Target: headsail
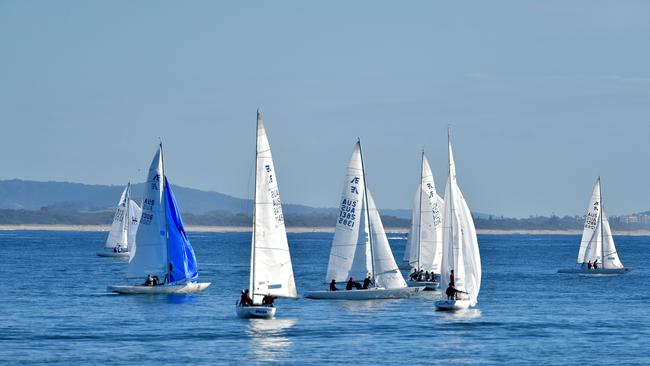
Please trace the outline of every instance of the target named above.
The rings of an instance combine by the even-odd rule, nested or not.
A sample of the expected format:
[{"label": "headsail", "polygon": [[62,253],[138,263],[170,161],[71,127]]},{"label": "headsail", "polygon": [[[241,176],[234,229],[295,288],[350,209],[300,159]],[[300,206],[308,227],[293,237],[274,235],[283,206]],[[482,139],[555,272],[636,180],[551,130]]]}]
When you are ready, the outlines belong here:
[{"label": "headsail", "polygon": [[270,147],[261,116],[258,112],[257,123],[256,180],[255,195],[254,228],[252,242],[250,286],[253,290],[253,300],[257,303],[261,302],[262,296],[268,294],[275,296],[296,298],[297,294],[288,244],[277,181]]},{"label": "headsail", "polygon": [[156,275],[162,280],[168,272],[168,254],[166,236],[166,219],[164,211],[164,180],[162,156],[162,146],[160,146],[153,159],[148,173],[142,206],[142,213],[136,237],[136,250],[130,253],[130,259],[126,277],[143,279],[149,274]]},{"label": "headsail", "polygon": [[129,214],[128,225],[128,251],[135,250],[135,242],[140,219],[142,212],[142,210],[138,204],[134,200],[130,199],[128,207]]},{"label": "headsail", "polygon": [[414,203],[412,211],[412,224],[407,245],[404,258],[414,268],[440,273],[440,265],[442,254],[442,218],[441,213],[443,202],[442,198],[437,195],[433,176],[428,161],[422,153],[421,180],[415,195]]},{"label": "headsail", "polygon": [[175,197],[166,177],[165,178],[165,205],[168,235],[169,279],[171,283],[187,281],[195,281],[198,277],[197,263],[194,251],[185,232],[183,223]]},{"label": "headsail", "polygon": [[369,189],[366,189],[368,196],[367,206],[369,211],[370,223],[369,227],[371,231],[372,239],[372,256],[374,264],[374,279],[377,287],[393,288],[408,287],[397,265],[392,253],[379,213]]},{"label": "headsail", "polygon": [[127,201],[130,200],[130,183],[128,183],[122,193],[116,209],[110,231],[106,241],[105,247],[112,249],[118,247],[122,250],[127,250],[129,241],[128,234],[128,228],[127,226],[129,222],[127,211]]},{"label": "headsail", "polygon": [[445,289],[449,285],[450,273],[454,269],[455,286],[458,290],[468,292],[471,306],[476,304],[478,295],[480,290],[482,273],[478,242],[472,216],[464,198],[457,184],[455,166],[451,144],[449,142],[449,175],[445,190],[443,224],[443,244],[441,270],[441,288]]}]

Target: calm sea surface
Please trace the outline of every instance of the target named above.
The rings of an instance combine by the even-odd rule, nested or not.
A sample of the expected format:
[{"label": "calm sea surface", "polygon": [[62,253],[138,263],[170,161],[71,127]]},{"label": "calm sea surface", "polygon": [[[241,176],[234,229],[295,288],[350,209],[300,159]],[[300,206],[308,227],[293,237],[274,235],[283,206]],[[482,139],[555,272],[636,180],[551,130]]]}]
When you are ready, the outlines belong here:
[{"label": "calm sea surface", "polygon": [[[635,271],[625,276],[593,278],[556,274],[557,269],[573,265],[579,245],[579,236],[479,235],[483,267],[483,282],[477,310],[461,314],[435,312],[431,295],[407,300],[383,300],[363,302],[300,300],[280,300],[276,320],[244,320],[236,318],[234,306],[241,289],[247,286],[250,234],[190,233],[190,237],[198,258],[201,280],[213,282],[211,287],[199,295],[167,296],[130,296],[107,294],[106,285],[121,283],[127,263],[94,255],[102,247],[107,233],[22,231],[0,233],[0,294],[0,364],[50,363],[57,364],[143,364],[285,363],[430,364],[441,363],[480,364],[496,363],[555,364],[650,364],[650,261],[648,237],[616,237],[621,260]],[[332,234],[289,234],[298,291],[323,288]],[[391,239],[396,258],[402,258],[405,240]]]}]

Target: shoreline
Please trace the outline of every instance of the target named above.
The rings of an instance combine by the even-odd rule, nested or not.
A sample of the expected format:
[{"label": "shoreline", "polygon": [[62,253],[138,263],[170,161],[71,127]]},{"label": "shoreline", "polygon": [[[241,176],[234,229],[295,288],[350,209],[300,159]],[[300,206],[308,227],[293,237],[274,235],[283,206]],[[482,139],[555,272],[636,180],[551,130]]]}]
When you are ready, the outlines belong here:
[{"label": "shoreline", "polygon": [[[21,225],[0,225],[0,231],[59,231],[106,232],[110,230],[110,225],[58,225],[36,224],[23,224]],[[476,234],[483,235],[582,235],[582,230],[558,230],[524,229],[501,230],[493,229],[478,229]],[[189,232],[233,233],[242,233],[251,231],[251,227],[225,226],[204,226],[189,225],[185,228]],[[334,227],[286,227],[287,233],[334,233]],[[627,231],[614,231],[614,235],[621,236],[650,236],[650,230],[631,230]],[[406,234],[410,230],[407,228],[385,228],[386,233],[395,233]]]}]

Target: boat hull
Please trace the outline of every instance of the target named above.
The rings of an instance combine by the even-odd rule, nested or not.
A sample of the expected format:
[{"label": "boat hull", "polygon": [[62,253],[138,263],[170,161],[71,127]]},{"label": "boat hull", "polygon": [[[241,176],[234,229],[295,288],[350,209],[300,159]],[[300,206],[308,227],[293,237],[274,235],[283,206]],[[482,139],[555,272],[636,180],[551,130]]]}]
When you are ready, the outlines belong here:
[{"label": "boat hull", "polygon": [[598,269],[562,269],[558,270],[558,273],[567,274],[593,275],[607,275],[624,274],[628,273],[633,270],[630,268],[624,268],[608,269],[610,268],[604,269],[600,268]]},{"label": "boat hull", "polygon": [[117,258],[128,259],[129,257],[129,252],[98,252],[96,256],[103,257]]},{"label": "boat hull", "polygon": [[470,300],[436,300],[435,305],[436,309],[440,311],[452,311],[468,309],[470,306]]},{"label": "boat hull", "polygon": [[192,282],[192,283],[173,285],[150,286],[138,285],[116,285],[107,287],[109,291],[121,294],[186,294],[199,292],[204,290],[210,286],[211,282]]},{"label": "boat hull", "polygon": [[303,297],[311,299],[338,300],[363,300],[388,299],[409,298],[424,290],[424,286],[419,286],[417,287],[408,287],[393,289],[375,288],[364,290],[351,290],[329,291],[308,291]]},{"label": "boat hull", "polygon": [[276,307],[266,306],[241,306],[237,305],[236,308],[237,317],[246,319],[247,318],[264,318],[266,319],[274,317],[276,312]]},{"label": "boat hull", "polygon": [[434,282],[418,281],[416,281],[410,280],[406,282],[409,287],[424,287],[423,291],[434,291],[438,290],[439,286],[439,283],[435,281]]}]

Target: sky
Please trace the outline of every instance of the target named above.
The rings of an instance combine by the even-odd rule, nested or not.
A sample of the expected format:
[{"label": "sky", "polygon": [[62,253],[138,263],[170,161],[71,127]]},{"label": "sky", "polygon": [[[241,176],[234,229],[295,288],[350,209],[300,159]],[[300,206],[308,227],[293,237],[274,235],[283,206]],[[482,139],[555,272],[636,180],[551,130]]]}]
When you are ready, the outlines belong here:
[{"label": "sky", "polygon": [[165,145],[166,175],[175,184],[247,198],[252,197],[256,108],[262,112],[272,148],[282,201],[321,207],[337,207],[346,167],[357,137],[361,138],[368,182],[379,208],[409,208],[419,180],[420,152],[424,148],[434,173],[438,191],[442,196],[447,175],[446,130],[450,125],[459,185],[472,211],[517,217],[584,214],[597,175],[602,177],[604,206],[611,215],[649,210],[650,64],[650,1],[408,1],[326,1],[21,1],[2,0],[0,6],[0,177],[122,185],[129,181],[143,181],[160,137]]}]

